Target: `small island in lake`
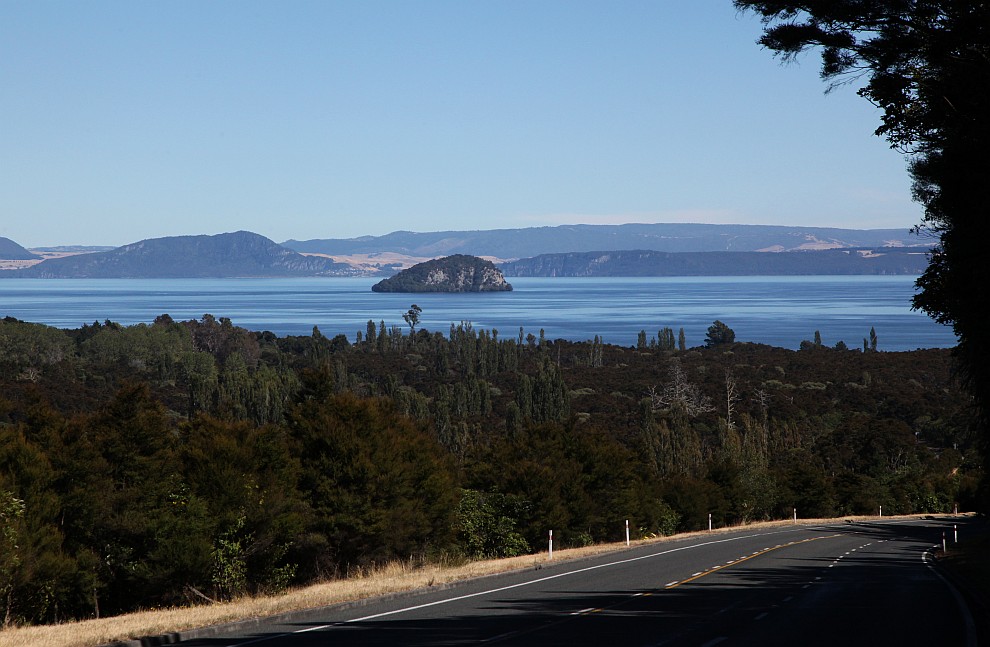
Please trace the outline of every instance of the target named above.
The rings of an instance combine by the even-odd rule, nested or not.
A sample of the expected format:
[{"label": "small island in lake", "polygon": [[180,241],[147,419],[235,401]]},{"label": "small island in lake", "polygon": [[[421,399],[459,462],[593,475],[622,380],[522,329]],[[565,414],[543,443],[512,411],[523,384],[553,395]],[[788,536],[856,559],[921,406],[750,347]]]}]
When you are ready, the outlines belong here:
[{"label": "small island in lake", "polygon": [[512,291],[512,286],[505,279],[502,273],[492,262],[474,256],[457,254],[420,263],[387,278],[372,286],[373,292],[404,292],[413,293],[436,292],[483,292]]}]

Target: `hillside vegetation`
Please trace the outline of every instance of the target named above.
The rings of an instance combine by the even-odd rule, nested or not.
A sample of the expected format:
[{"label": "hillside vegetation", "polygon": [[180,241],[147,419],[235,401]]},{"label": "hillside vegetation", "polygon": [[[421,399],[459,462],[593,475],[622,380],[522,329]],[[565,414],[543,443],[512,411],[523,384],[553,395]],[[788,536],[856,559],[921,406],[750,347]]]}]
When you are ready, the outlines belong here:
[{"label": "hillside vegetation", "polygon": [[121,326],[109,321],[67,331],[8,319],[0,322],[0,612],[6,624],[43,623],[111,615],[139,608],[227,599],[338,577],[391,559],[453,560],[526,554],[541,546],[548,527],[561,548],[620,539],[627,518],[636,538],[706,527],[709,512],[716,525],[789,517],[795,507],[802,518],[857,514],[940,512],[972,508],[977,473],[968,397],[953,384],[950,350],[927,350],[899,353],[831,349],[809,340],[797,351],[732,341],[728,325],[712,326],[708,347],[678,350],[668,327],[626,346],[553,341],[521,329],[509,336],[462,323],[442,333],[371,322],[353,337],[283,337],[246,331],[224,317],[178,322],[163,314],[151,325]]}]

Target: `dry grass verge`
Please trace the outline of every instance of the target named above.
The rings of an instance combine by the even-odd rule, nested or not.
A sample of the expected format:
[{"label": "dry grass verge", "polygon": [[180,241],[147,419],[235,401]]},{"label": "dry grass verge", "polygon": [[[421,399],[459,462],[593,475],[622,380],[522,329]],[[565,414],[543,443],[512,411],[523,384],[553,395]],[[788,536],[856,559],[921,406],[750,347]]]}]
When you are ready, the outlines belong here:
[{"label": "dry grass verge", "polygon": [[[54,625],[7,628],[0,632],[0,647],[93,647],[143,636],[153,636],[255,618],[267,617],[285,613],[441,585],[478,577],[539,566],[547,562],[547,553],[505,559],[474,562],[456,566],[434,565],[415,567],[401,563],[393,563],[349,579],[327,582],[293,590],[283,595],[270,597],[251,597],[217,605],[149,610],[113,617]],[[625,542],[554,551],[554,562],[572,560],[625,549]],[[681,540],[711,534],[705,531],[632,542],[633,546]],[[748,528],[767,528],[793,525],[793,521],[777,521],[714,530],[719,533]],[[839,519],[823,520],[800,520],[800,524],[835,522]],[[846,521],[871,520],[875,517],[848,517]]]}]

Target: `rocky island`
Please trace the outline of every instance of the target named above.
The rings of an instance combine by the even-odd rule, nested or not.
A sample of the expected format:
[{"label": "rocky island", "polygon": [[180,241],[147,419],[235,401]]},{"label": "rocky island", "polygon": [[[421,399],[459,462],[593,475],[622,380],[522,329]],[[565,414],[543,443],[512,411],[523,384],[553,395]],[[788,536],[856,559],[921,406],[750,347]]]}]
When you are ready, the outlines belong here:
[{"label": "rocky island", "polygon": [[491,262],[474,256],[458,254],[420,263],[387,278],[372,286],[372,292],[406,292],[413,293],[436,292],[483,292],[512,291],[512,286],[505,279],[501,271]]}]

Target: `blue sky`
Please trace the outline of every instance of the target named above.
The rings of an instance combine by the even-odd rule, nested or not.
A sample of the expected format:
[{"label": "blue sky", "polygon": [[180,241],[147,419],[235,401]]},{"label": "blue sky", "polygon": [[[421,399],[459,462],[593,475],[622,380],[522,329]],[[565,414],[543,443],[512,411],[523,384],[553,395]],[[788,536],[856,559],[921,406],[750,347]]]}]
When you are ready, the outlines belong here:
[{"label": "blue sky", "polygon": [[730,0],[500,1],[172,1],[168,2],[3,0],[0,8],[0,234],[29,247],[62,244],[119,245],[151,237],[250,230],[277,240],[352,237],[402,230],[494,229],[578,223],[707,222],[908,229],[920,219],[902,156],[873,134],[880,114],[848,86],[825,95],[816,53],[785,66],[755,43],[762,26],[754,16],[735,12]]}]

